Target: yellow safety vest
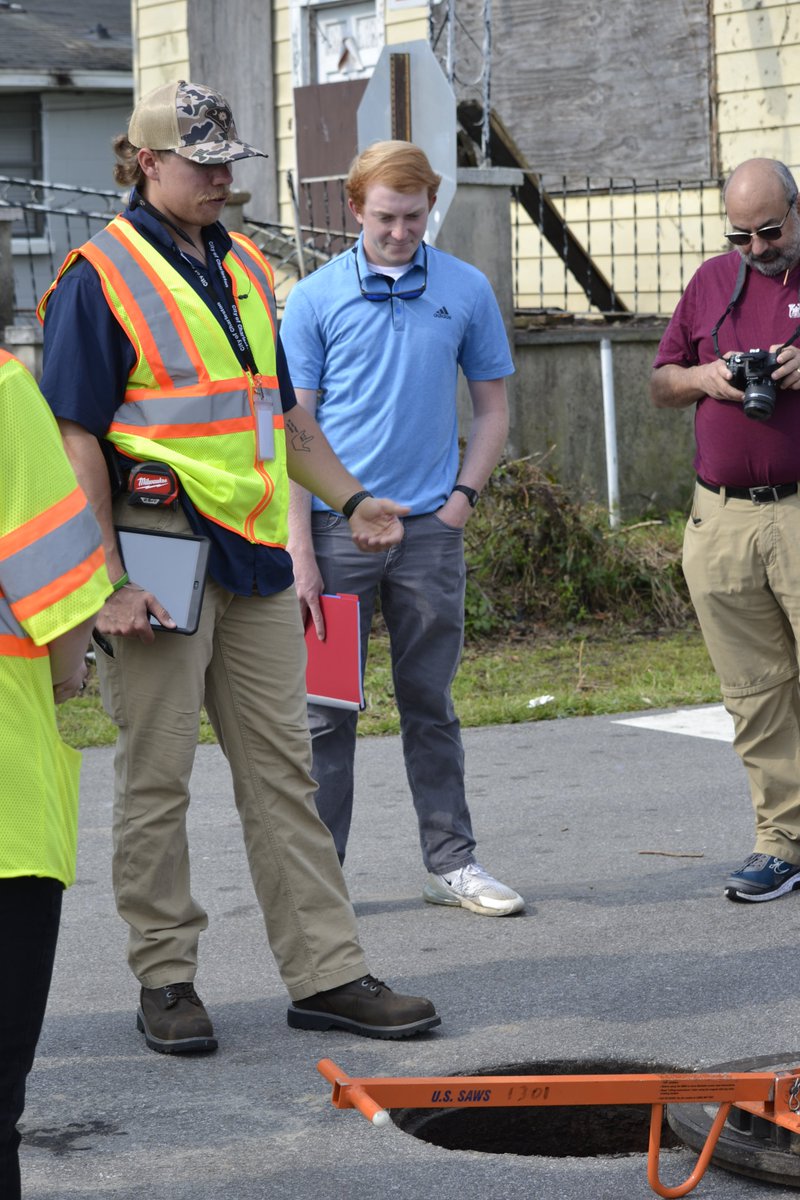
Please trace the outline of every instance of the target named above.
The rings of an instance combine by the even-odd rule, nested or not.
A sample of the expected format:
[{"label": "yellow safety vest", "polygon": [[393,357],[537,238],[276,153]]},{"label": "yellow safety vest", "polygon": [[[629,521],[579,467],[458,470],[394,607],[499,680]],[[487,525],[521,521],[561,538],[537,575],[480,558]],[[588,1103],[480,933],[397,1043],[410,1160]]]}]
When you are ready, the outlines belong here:
[{"label": "yellow safety vest", "polygon": [[[56,280],[39,304],[40,320],[54,286],[81,255],[98,271],[107,300],[137,353],[136,361],[128,379],[125,396],[106,435],[125,455],[137,460],[158,459],[173,466],[191,502],[203,516],[255,543],[284,547],[287,539],[288,499],[284,425],[276,371],[276,317],[271,267],[255,245],[241,234],[231,234],[234,246],[223,261],[259,373],[252,373],[241,366],[223,327],[203,299],[157,249],[125,218],[120,216],[66,259]],[[268,459],[259,450],[257,428],[259,419],[270,427],[275,448]]]},{"label": "yellow safety vest", "polygon": [[93,615],[111,592],[98,526],[66,456],[55,419],[27,369],[9,354],[0,350],[0,666],[0,878],[32,875],[57,879],[67,886],[74,881],[80,754],[62,743],[56,726],[48,643]]}]

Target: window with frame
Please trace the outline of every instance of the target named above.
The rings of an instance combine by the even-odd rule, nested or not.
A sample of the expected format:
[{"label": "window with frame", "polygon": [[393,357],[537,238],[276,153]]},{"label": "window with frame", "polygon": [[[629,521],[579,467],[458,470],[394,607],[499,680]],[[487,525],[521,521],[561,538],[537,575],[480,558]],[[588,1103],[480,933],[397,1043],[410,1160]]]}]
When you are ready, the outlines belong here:
[{"label": "window with frame", "polygon": [[301,78],[295,78],[295,84],[300,86],[348,81],[368,77],[372,74],[383,46],[383,30],[375,0],[300,0],[298,6],[302,15],[301,30],[301,52],[296,61],[301,64]]},{"label": "window with frame", "polygon": [[[40,179],[42,170],[41,102],[39,93],[20,93],[0,94],[0,175],[21,180]],[[41,237],[44,233],[44,214],[26,210],[12,228],[12,237],[19,238]],[[28,204],[35,200],[30,187],[23,183],[8,183],[2,182],[2,198],[13,204]]]}]

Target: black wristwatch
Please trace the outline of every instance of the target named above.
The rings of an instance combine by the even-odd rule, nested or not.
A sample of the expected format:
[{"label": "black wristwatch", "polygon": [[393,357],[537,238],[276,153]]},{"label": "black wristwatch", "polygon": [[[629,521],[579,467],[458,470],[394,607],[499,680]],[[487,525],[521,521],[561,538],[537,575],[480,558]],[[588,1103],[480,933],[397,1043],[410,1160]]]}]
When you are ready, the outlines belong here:
[{"label": "black wristwatch", "polygon": [[452,488],[453,492],[457,491],[463,493],[467,498],[471,508],[475,508],[479,498],[479,492],[476,490],[466,485],[457,484]]}]

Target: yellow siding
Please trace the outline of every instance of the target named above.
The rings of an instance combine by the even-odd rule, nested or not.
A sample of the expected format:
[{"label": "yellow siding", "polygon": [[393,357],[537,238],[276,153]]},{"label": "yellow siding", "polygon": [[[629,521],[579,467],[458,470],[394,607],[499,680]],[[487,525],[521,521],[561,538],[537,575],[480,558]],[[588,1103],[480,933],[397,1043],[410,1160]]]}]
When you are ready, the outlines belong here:
[{"label": "yellow siding", "polygon": [[286,179],[287,171],[295,172],[296,158],[294,135],[294,121],[290,0],[273,0],[273,66],[275,97],[275,128],[279,194],[279,219],[284,226],[292,227],[294,220]]},{"label": "yellow siding", "polygon": [[756,155],[779,158],[796,171],[800,163],[800,120],[797,103],[800,92],[800,5],[794,0],[713,0],[713,11],[718,107],[718,145],[721,174],[725,175],[740,161]]},{"label": "yellow siding", "polygon": [[800,41],[800,6],[792,0],[771,7],[761,7],[756,9],[742,3],[735,7],[731,4],[722,11],[715,11],[715,46],[717,55],[736,51],[794,45]]},{"label": "yellow siding", "polygon": [[133,0],[133,22],[136,49],[134,70],[136,95],[140,96],[164,81],[188,75],[189,71],[189,58],[187,24],[187,0]]},{"label": "yellow siding", "polygon": [[419,40],[428,41],[428,6],[424,4],[401,10],[393,10],[386,7],[385,16],[385,41],[387,45],[395,45],[405,42]]},{"label": "yellow siding", "polygon": [[764,87],[793,86],[800,84],[800,53],[795,45],[738,51],[717,55],[717,93],[723,98],[731,93],[744,94]]}]

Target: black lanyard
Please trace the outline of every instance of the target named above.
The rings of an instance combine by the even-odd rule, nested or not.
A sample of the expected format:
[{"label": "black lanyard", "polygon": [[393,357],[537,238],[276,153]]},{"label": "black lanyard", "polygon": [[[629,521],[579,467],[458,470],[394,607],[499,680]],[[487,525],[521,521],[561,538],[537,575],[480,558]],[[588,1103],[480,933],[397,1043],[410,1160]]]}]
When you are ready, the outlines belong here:
[{"label": "black lanyard", "polygon": [[[230,281],[213,238],[209,237],[206,241],[206,247],[213,265],[211,270],[179,249],[182,259],[192,269],[203,288],[211,297],[217,310],[241,365],[256,375],[258,369],[241,318],[237,303],[232,291]],[[215,272],[222,287],[221,295],[211,272]]]}]

